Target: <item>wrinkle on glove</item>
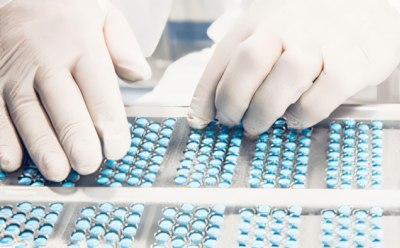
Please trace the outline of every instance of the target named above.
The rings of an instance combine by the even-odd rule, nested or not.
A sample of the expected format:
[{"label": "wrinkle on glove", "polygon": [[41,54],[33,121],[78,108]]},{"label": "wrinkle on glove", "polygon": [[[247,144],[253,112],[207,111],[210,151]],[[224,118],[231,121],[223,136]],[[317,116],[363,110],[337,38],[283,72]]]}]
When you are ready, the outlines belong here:
[{"label": "wrinkle on glove", "polygon": [[252,137],[269,129],[276,119],[284,115],[290,127],[303,128],[314,125],[330,115],[337,107],[349,98],[369,86],[374,86],[384,81],[400,63],[400,14],[387,1],[375,0],[366,1],[362,0],[289,0],[285,1],[271,0],[257,0],[216,46],[215,51],[206,68],[199,82],[192,101],[188,115],[188,123],[195,128],[203,128],[216,117],[223,124],[231,126],[242,122],[246,133]]},{"label": "wrinkle on glove", "polygon": [[58,181],[65,179],[72,168],[81,174],[90,174],[97,170],[104,156],[111,159],[119,159],[126,153],[130,144],[130,133],[125,112],[117,82],[117,75],[132,81],[149,77],[150,69],[134,37],[121,13],[107,2],[101,7],[96,0],[39,0],[35,1],[23,0],[15,0],[0,9],[0,93],[0,168],[9,171],[14,171],[20,166],[22,158],[22,149],[18,133],[27,150],[43,175],[49,180]]}]

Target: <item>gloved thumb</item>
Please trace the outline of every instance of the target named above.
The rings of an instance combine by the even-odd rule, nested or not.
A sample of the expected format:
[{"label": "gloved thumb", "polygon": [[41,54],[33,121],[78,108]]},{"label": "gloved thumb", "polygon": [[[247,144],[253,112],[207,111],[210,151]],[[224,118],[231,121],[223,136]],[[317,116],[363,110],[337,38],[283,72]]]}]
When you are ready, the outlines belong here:
[{"label": "gloved thumb", "polygon": [[116,7],[109,3],[107,8],[108,10],[104,26],[104,35],[107,46],[117,74],[122,78],[131,81],[145,80],[151,78],[151,70],[129,25],[127,21],[123,15]]}]

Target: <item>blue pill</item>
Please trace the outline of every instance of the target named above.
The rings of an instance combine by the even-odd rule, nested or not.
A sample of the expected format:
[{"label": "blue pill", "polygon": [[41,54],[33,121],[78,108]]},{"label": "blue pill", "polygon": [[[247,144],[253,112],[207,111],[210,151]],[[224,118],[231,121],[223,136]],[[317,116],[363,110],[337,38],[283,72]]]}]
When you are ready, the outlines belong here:
[{"label": "blue pill", "polygon": [[[33,181],[32,180],[30,177],[22,177],[18,178],[18,184],[23,185],[31,185]],[[2,177],[1,176],[0,174],[1,179],[0,177],[0,181],[4,179],[5,177],[6,176]]]},{"label": "blue pill", "polygon": [[24,212],[19,212],[15,214],[12,217],[13,221],[17,222],[17,223],[21,224],[26,222],[26,216]]},{"label": "blue pill", "polygon": [[101,247],[101,244],[98,238],[94,237],[92,237],[88,239],[86,243],[87,247],[90,248],[94,248]]},{"label": "blue pill", "polygon": [[140,203],[134,203],[136,204],[132,204],[130,207],[130,209],[133,213],[137,213],[139,214],[143,213],[145,207],[144,204]]},{"label": "blue pill", "polygon": [[196,245],[198,245],[202,242],[203,238],[204,238],[202,233],[198,232],[193,232],[189,234],[189,237],[190,241]]},{"label": "blue pill", "polygon": [[129,177],[126,182],[128,182],[126,183],[132,186],[138,186],[140,182],[140,181],[141,180],[136,177]]},{"label": "blue pill", "polygon": [[22,231],[19,235],[19,236],[22,240],[27,241],[32,240],[34,237],[34,231],[29,229],[26,229]]},{"label": "blue pill", "polygon": [[45,236],[50,236],[53,231],[53,225],[48,223],[46,223],[42,225],[39,229],[39,234]]},{"label": "blue pill", "polygon": [[137,118],[135,121],[135,125],[140,126],[138,127],[143,127],[147,126],[149,122],[146,118],[140,117],[141,118]]},{"label": "blue pill", "polygon": [[185,240],[181,237],[175,237],[174,239],[173,237],[171,244],[172,244],[172,248],[184,248],[185,246]]},{"label": "blue pill", "polygon": [[100,177],[96,179],[98,180],[96,180],[98,184],[105,186],[105,185],[109,185],[111,182],[109,178],[108,177],[100,176]]},{"label": "blue pill", "polygon": [[215,226],[211,226],[207,228],[207,232],[206,230],[208,236],[212,238],[216,238],[215,239],[220,235],[221,231],[219,227]]},{"label": "blue pill", "polygon": [[113,173],[113,170],[109,168],[104,168],[100,170],[100,174],[105,177],[112,177]]},{"label": "blue pill", "polygon": [[155,153],[160,156],[164,156],[167,150],[165,147],[156,147],[158,148],[154,149]]},{"label": "blue pill", "polygon": [[240,147],[242,141],[241,138],[237,137],[235,137],[231,139],[230,144],[235,146]]},{"label": "blue pill", "polygon": [[90,226],[90,220],[86,218],[82,219],[77,220],[75,224],[76,228],[76,229],[81,230],[85,230],[89,228]]},{"label": "blue pill", "polygon": [[124,238],[120,240],[119,243],[119,247],[122,248],[131,248],[133,243],[132,239],[128,238]]},{"label": "blue pill", "polygon": [[161,125],[157,123],[150,123],[152,124],[148,125],[148,129],[153,132],[156,133],[158,133],[160,131],[161,127]]},{"label": "blue pill", "polygon": [[34,217],[39,218],[39,219],[44,217],[46,213],[45,212],[45,208],[41,206],[39,206],[35,207],[33,210],[32,208],[31,215]]},{"label": "blue pill", "polygon": [[266,216],[262,216],[260,215],[256,217],[255,222],[257,226],[261,228],[265,228],[268,222],[268,217]]},{"label": "blue pill", "polygon": [[109,215],[106,213],[100,213],[98,214],[94,217],[96,225],[97,224],[102,225],[106,224],[109,220]]},{"label": "blue pill", "polygon": [[109,227],[111,231],[119,232],[123,227],[124,224],[123,223],[120,219],[115,219],[111,221],[108,224]]},{"label": "blue pill", "polygon": [[222,225],[224,219],[222,215],[218,214],[212,214],[209,218],[210,223],[216,226],[218,226]]},{"label": "blue pill", "polygon": [[168,118],[164,120],[163,123],[164,125],[171,128],[175,125],[176,121],[176,119],[172,118]]},{"label": "blue pill", "polygon": [[138,150],[139,149],[135,146],[131,146],[133,147],[130,147],[127,154],[131,156],[135,156],[137,154]]},{"label": "blue pill", "polygon": [[[142,143],[142,139],[138,137],[135,137],[131,139],[131,147],[137,147]],[[145,136],[146,138],[147,140],[147,135]]]},{"label": "blue pill", "polygon": [[134,213],[130,214],[128,217],[127,215],[126,222],[129,224],[134,225],[138,225],[140,222],[141,218],[140,214],[136,213]]},{"label": "blue pill", "polygon": [[372,207],[370,210],[371,216],[374,217],[382,217],[383,213],[383,209],[380,207]]},{"label": "blue pill", "polygon": [[18,235],[20,232],[20,225],[16,223],[12,223],[8,225],[7,225],[5,229],[5,231],[9,233],[14,235]]},{"label": "blue pill", "polygon": [[243,222],[239,224],[239,231],[243,234],[249,234],[250,230],[252,230],[253,226],[248,222]]},{"label": "blue pill", "polygon": [[336,216],[336,214],[334,210],[324,210],[321,212],[324,219],[326,219],[333,220]]},{"label": "blue pill", "polygon": [[166,147],[165,148],[168,146],[169,142],[169,138],[166,138],[164,137],[158,140],[158,144],[162,147]]},{"label": "blue pill", "polygon": [[211,211],[207,208],[199,208],[194,211],[194,216],[198,218],[199,219],[206,219],[210,212]]},{"label": "blue pill", "polygon": [[39,235],[39,236],[35,238],[34,243],[35,247],[42,247],[47,245],[47,237],[43,236],[44,235]]},{"label": "blue pill", "polygon": [[330,125],[331,132],[332,131],[337,132],[341,132],[342,127],[340,123],[334,122],[333,121]]},{"label": "blue pill", "polygon": [[195,172],[191,174],[191,179],[195,181],[201,181],[203,177],[203,173],[199,172]]},{"label": "blue pill", "polygon": [[30,229],[33,230],[37,230],[35,229],[39,228],[40,223],[39,220],[40,219],[38,219],[34,217],[30,219],[25,223],[25,227]]},{"label": "blue pill", "polygon": [[218,186],[218,187],[223,188],[229,188],[230,187],[232,183],[229,181],[223,181],[219,183]]},{"label": "blue pill", "polygon": [[159,223],[160,230],[167,232],[169,232],[172,228],[174,224],[175,223],[171,220],[167,219],[162,219]]},{"label": "blue pill", "polygon": [[92,226],[89,231],[89,232],[92,237],[96,237],[103,236],[105,234],[105,230],[103,226],[104,225],[97,224],[93,226]]},{"label": "blue pill", "polygon": [[167,219],[169,219],[173,220],[175,216],[176,215],[178,210],[176,208],[168,207],[169,208],[164,208],[162,212],[163,212],[163,216]]},{"label": "blue pill", "polygon": [[259,141],[262,142],[268,142],[269,138],[269,134],[268,133],[264,133],[260,135],[259,136]]},{"label": "blue pill", "polygon": [[111,187],[115,187],[115,188],[123,186],[122,185],[122,183],[120,182],[115,181],[111,183],[110,186]]},{"label": "blue pill", "polygon": [[180,214],[176,217],[177,224],[178,223],[182,225],[186,225],[189,224],[192,218],[192,216],[186,213],[182,213]]},{"label": "blue pill", "polygon": [[186,236],[188,232],[188,228],[186,226],[180,225],[178,226],[176,226],[173,230],[173,234],[174,232],[175,236],[180,237],[184,237]]},{"label": "blue pill", "polygon": [[261,183],[261,180],[257,178],[250,178],[249,181],[249,186],[252,188],[256,188],[260,187]]},{"label": "blue pill", "polygon": [[268,153],[269,155],[278,156],[281,154],[281,150],[282,150],[280,146],[276,147],[272,147],[269,149],[269,153]]},{"label": "blue pill", "polygon": [[204,221],[206,220],[198,219],[194,221],[193,221],[192,225],[192,229],[198,232],[203,232],[207,226],[206,222]]},{"label": "blue pill", "polygon": [[145,133],[145,129],[141,127],[136,127],[138,128],[134,128],[132,132],[134,136],[138,137],[142,137]]},{"label": "blue pill", "polygon": [[113,231],[110,231],[105,234],[104,238],[107,242],[112,244],[116,243],[119,239],[119,236],[117,232]]},{"label": "blue pill", "polygon": [[188,181],[187,177],[185,176],[177,176],[176,178],[175,176],[174,182],[178,185],[185,185]]},{"label": "blue pill", "polygon": [[205,179],[204,181],[205,185],[210,186],[215,186],[217,183],[217,178],[212,176],[206,178]]},{"label": "blue pill", "polygon": [[117,182],[124,182],[126,179],[127,175],[124,173],[116,173],[114,176],[114,180]]}]

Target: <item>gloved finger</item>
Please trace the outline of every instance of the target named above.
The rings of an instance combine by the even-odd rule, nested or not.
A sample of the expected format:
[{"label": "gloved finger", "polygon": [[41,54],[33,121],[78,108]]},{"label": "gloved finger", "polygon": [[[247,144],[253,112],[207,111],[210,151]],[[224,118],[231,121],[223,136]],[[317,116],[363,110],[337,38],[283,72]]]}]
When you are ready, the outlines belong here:
[{"label": "gloved finger", "polygon": [[254,29],[253,25],[246,20],[243,19],[240,23],[243,25],[231,31],[218,43],[212,56],[198,84],[194,94],[192,100],[188,114],[188,122],[191,127],[200,129],[203,128],[211,121],[215,118],[215,97],[218,84],[232,55],[232,53],[241,42],[251,35]]},{"label": "gloved finger", "polygon": [[62,181],[67,177],[70,171],[70,166],[67,158],[53,130],[49,120],[36,95],[31,84],[27,83],[22,83],[15,86],[6,87],[5,92],[5,99],[9,112],[14,124],[24,143],[32,159],[45,178],[52,181]]},{"label": "gloved finger", "polygon": [[322,72],[311,87],[303,94],[297,102],[288,109],[284,116],[287,120],[288,126],[295,128],[306,128],[316,124],[329,116],[338,106],[357,93],[369,85],[368,69],[370,71],[370,61],[362,48],[357,44],[353,44],[350,42],[345,42],[338,44],[332,43],[325,46],[322,51],[324,59],[324,68]]},{"label": "gloved finger", "polygon": [[129,148],[130,144],[130,133],[126,115],[113,66],[106,47],[99,37],[99,43],[93,42],[92,49],[81,57],[77,63],[72,73],[82,94],[97,132],[102,142],[105,157],[112,159],[119,159],[125,155]]},{"label": "gloved finger", "polygon": [[[323,71],[311,88],[303,94],[299,100],[287,110],[284,117],[286,118],[289,127],[300,129],[311,127],[329,116],[335,109],[350,97],[365,88],[365,85],[361,84],[353,84],[355,81],[345,81],[332,75],[327,75]],[[355,87],[351,87],[352,83]]]},{"label": "gloved finger", "polygon": [[36,76],[36,83],[35,88],[38,93],[43,104],[47,112],[66,155],[70,161],[71,167],[81,174],[85,175],[95,172],[101,163],[102,159],[102,155],[101,144],[80,91],[70,73],[67,69],[63,69],[53,72],[39,71]]},{"label": "gloved finger", "polygon": [[270,73],[258,89],[253,98],[243,120],[244,129],[249,136],[256,136],[269,129],[278,118],[282,117],[289,105],[297,101],[300,96],[311,86],[313,81],[318,77],[322,69],[323,61],[320,53],[310,51],[304,52],[293,50],[287,50],[282,55],[274,66]]},{"label": "gloved finger", "polygon": [[21,165],[23,157],[23,154],[19,138],[13,125],[5,105],[4,101],[0,97],[0,134],[1,132],[0,139],[0,169],[1,169],[7,172],[12,172],[18,169]]},{"label": "gloved finger", "polygon": [[104,37],[116,71],[119,76],[127,80],[133,81],[149,79],[151,76],[151,70],[131,29],[124,16],[116,7],[109,3],[108,14],[107,14],[104,26]]},{"label": "gloved finger", "polygon": [[223,124],[230,126],[236,125],[240,122],[248,107],[254,94],[257,90],[270,71],[282,52],[282,42],[277,36],[267,32],[262,28],[257,30],[254,34],[241,44],[237,48],[224,73],[218,85],[216,93],[215,105],[217,110],[216,118]]}]

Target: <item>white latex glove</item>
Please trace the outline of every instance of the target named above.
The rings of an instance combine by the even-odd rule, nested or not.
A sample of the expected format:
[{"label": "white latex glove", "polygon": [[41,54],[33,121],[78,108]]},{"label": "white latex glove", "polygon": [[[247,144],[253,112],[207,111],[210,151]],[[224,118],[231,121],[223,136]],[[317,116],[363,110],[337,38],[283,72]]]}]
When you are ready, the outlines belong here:
[{"label": "white latex glove", "polygon": [[250,9],[242,18],[239,25],[229,32],[217,46],[216,50],[205,70],[194,95],[188,116],[188,120],[192,127],[202,128],[215,117],[227,125],[233,125],[243,121],[245,131],[251,136],[259,134],[268,129],[276,119],[284,115],[288,120],[289,126],[300,128],[312,126],[325,118],[344,101],[364,88],[384,81],[400,62],[400,15],[388,2],[380,0],[262,0],[255,1]]},{"label": "white latex glove", "polygon": [[121,158],[130,146],[130,135],[125,112],[118,86],[116,72],[121,77],[133,81],[149,77],[150,69],[141,52],[134,36],[131,32],[124,18],[117,9],[104,1],[104,5],[100,6],[96,0],[15,0],[0,9],[0,160],[1,170],[14,171],[20,166],[22,158],[22,149],[17,133],[19,134],[33,160],[46,178],[55,181],[63,180],[68,174],[71,167],[81,174],[93,173],[101,163],[103,155],[111,159]]}]

